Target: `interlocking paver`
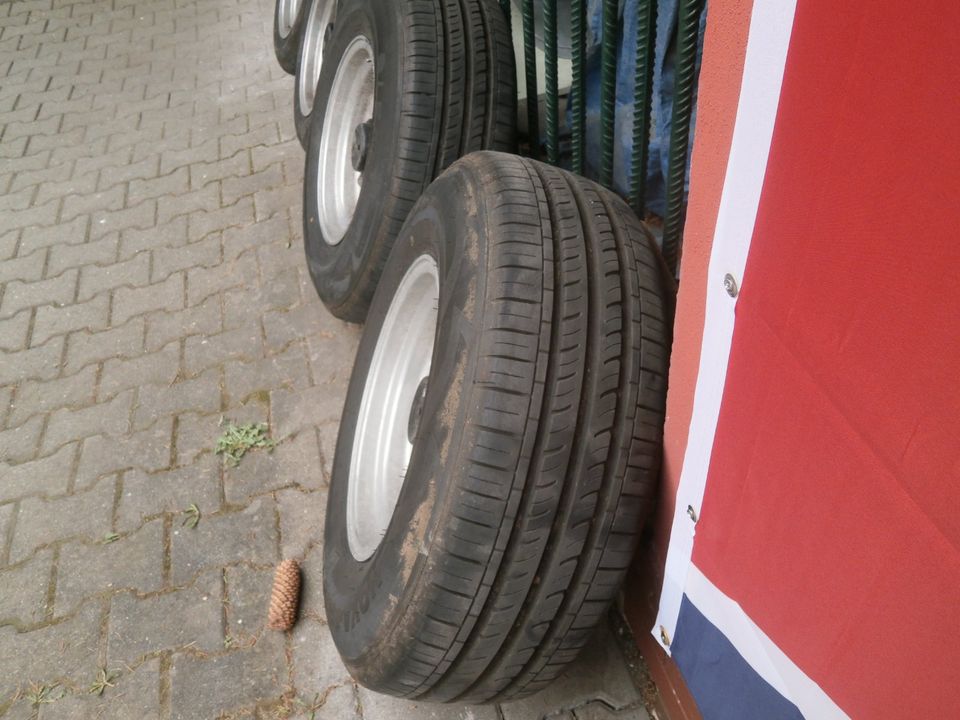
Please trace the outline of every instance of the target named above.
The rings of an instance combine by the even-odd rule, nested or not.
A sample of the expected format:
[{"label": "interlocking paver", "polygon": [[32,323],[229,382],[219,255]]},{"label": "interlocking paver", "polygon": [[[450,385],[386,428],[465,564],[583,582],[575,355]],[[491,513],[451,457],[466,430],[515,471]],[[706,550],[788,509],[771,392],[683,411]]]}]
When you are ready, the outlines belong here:
[{"label": "interlocking paver", "polygon": [[[294,81],[277,66],[272,49],[273,0],[205,4],[172,0],[20,0],[0,5],[0,301],[0,715],[11,720],[200,718],[330,720],[492,718],[496,709],[409,703],[358,690],[337,658],[325,621],[322,592],[323,518],[339,417],[361,329],[329,316],[316,296],[302,256],[302,152],[289,111]],[[644,718],[613,655],[590,651],[561,687],[532,704],[504,706],[508,720],[600,718]],[[302,560],[301,621],[288,636],[263,629],[274,564],[288,555]],[[266,422],[277,445],[273,451],[255,450],[234,467],[214,452],[224,418],[240,423]],[[35,709],[22,699],[9,706],[17,686],[59,682],[66,696]],[[100,697],[87,691],[104,665],[121,673]],[[196,528],[184,524],[191,504],[202,512]]]},{"label": "interlocking paver", "polygon": [[131,589],[143,594],[161,589],[163,585],[163,522],[155,519],[128,535],[116,538],[112,534],[92,543],[71,542],[62,549],[59,556],[54,611],[57,616],[71,613],[77,604],[97,594],[106,594],[119,590]]},{"label": "interlocking paver", "polygon": [[175,585],[187,582],[198,572],[206,568],[241,562],[268,566],[278,561],[278,532],[276,518],[276,504],[271,497],[258,497],[241,511],[203,517],[195,528],[183,527],[174,530],[171,545],[172,578]]},{"label": "interlocking paver", "polygon": [[[119,530],[129,530],[135,528],[147,517],[168,513],[179,515],[191,504],[195,504],[203,511],[209,512],[218,508],[220,504],[219,477],[219,464],[212,461],[204,465],[199,465],[151,474],[138,470],[132,470],[123,474],[123,488],[118,510],[117,526]],[[178,518],[175,526],[179,532],[182,520]]]},{"label": "interlocking paver", "polygon": [[110,297],[106,294],[101,294],[85,302],[58,306],[47,305],[37,308],[31,340],[31,346],[43,345],[50,338],[79,330],[87,330],[92,332],[107,329],[110,304]]},{"label": "interlocking paver", "polygon": [[53,304],[62,305],[73,301],[77,285],[78,269],[65,270],[61,275],[53,278],[31,282],[22,282],[18,280],[13,280],[7,283],[0,306],[0,317],[8,317],[22,309],[40,305]]},{"label": "interlocking paver", "polygon": [[51,571],[53,563],[53,551],[45,551],[35,555],[25,562],[11,569],[6,570],[3,575],[4,592],[0,594],[0,625],[13,624],[21,628],[41,622],[44,618],[46,611],[47,592],[51,581]]},{"label": "interlocking paver", "polygon": [[44,452],[51,452],[68,442],[99,434],[118,436],[126,433],[130,426],[130,415],[134,400],[134,391],[130,390],[118,395],[106,402],[77,409],[63,408],[51,413],[44,436],[43,445]]},{"label": "interlocking paver", "polygon": [[[287,676],[285,650],[282,635],[271,633],[262,636],[255,644],[241,647],[215,657],[201,658],[184,654],[175,657],[172,669],[171,718],[175,720],[206,720],[216,717],[222,712],[253,706],[262,701],[278,701],[287,688]],[[230,682],[223,682],[223,678],[230,678]]]},{"label": "interlocking paver", "polygon": [[221,581],[216,572],[199,576],[190,586],[171,591],[167,591],[141,599],[131,592],[122,592],[113,597],[110,610],[110,624],[107,655],[109,662],[115,664],[132,663],[144,656],[162,651],[188,647],[198,652],[213,652],[223,648],[223,638],[221,628]]},{"label": "interlocking paver", "polygon": [[50,455],[14,465],[9,465],[0,461],[0,503],[35,494],[54,496],[64,494],[68,490],[75,456],[77,451],[77,444],[67,444]]},{"label": "interlocking paver", "polygon": [[134,468],[147,472],[156,472],[169,467],[173,432],[174,418],[166,417],[158,420],[145,430],[120,436],[94,435],[83,440],[76,475],[76,485],[81,488],[88,486],[100,477],[120,471]]},{"label": "interlocking paver", "polygon": [[26,557],[38,546],[72,537],[81,537],[91,540],[102,538],[110,529],[115,493],[115,482],[108,478],[102,480],[94,487],[86,491],[50,499],[39,497],[29,497],[21,502],[10,554],[10,562],[18,562]]}]

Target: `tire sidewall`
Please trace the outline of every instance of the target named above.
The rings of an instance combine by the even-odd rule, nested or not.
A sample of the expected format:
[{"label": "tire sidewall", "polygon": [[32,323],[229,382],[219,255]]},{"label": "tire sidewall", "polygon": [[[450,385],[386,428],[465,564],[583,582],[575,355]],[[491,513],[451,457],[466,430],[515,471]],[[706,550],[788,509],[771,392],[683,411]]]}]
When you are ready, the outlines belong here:
[{"label": "tire sidewall", "polygon": [[[412,212],[390,256],[372,303],[352,374],[340,428],[330,486],[324,542],[324,592],[327,620],[336,644],[349,671],[361,682],[375,687],[387,681],[403,659],[397,639],[409,635],[420,620],[418,598],[425,590],[418,581],[433,562],[431,549],[459,461],[466,393],[476,362],[474,322],[483,303],[478,289],[483,287],[485,252],[475,189],[458,173],[448,173],[440,178]],[[346,506],[349,471],[358,411],[371,361],[386,313],[401,279],[415,259],[427,253],[437,261],[440,289],[437,335],[420,431],[393,517],[378,548],[370,559],[358,563],[350,552],[346,531]]]},{"label": "tire sidewall", "polygon": [[[308,132],[304,181],[304,233],[306,254],[309,268],[320,297],[336,315],[338,307],[350,300],[360,267],[379,274],[381,268],[369,268],[369,259],[373,249],[386,241],[387,231],[383,218],[385,199],[390,195],[398,146],[397,119],[401,117],[403,48],[397,4],[375,0],[354,0],[340,5],[334,32],[322,66]],[[361,190],[353,218],[342,240],[336,246],[327,243],[319,227],[317,202],[319,151],[330,92],[343,54],[350,42],[361,34],[370,41],[375,57],[375,87],[373,131]]]}]

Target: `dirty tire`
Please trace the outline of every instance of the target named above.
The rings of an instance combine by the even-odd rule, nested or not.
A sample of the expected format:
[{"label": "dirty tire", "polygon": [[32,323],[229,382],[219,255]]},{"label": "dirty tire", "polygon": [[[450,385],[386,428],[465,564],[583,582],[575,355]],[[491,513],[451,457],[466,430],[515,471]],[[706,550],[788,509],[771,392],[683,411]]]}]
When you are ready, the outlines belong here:
[{"label": "dirty tire", "polygon": [[[278,62],[285,72],[292,74],[296,73],[301,32],[300,32],[306,13],[307,0],[276,0],[275,6],[273,35],[275,54]],[[288,8],[294,9],[288,13]]]},{"label": "dirty tire", "polygon": [[[371,306],[348,392],[335,456],[325,530],[324,583],[327,620],[345,664],[360,683],[383,693],[431,701],[479,703],[515,699],[544,688],[577,655],[617,594],[652,502],[660,461],[673,286],[647,229],[620,199],[594,183],[549,166],[510,155],[485,152],[467,156],[436,180],[408,217]],[[356,561],[348,544],[345,509],[358,408],[382,326],[400,277],[424,253],[436,259],[439,279],[437,335],[423,408],[394,515],[370,559]]]},{"label": "dirty tire", "polygon": [[[363,322],[387,257],[406,216],[431,181],[459,157],[480,149],[511,151],[515,146],[516,124],[515,70],[512,43],[507,24],[497,0],[352,0],[341,4],[320,74],[307,144],[304,189],[304,237],[309,270],[319,296],[333,314],[345,320]],[[318,218],[320,203],[318,194],[330,190],[320,186],[321,142],[328,121],[327,108],[339,61],[357,36],[367,37],[374,49],[376,72],[373,126],[360,192],[349,226],[340,241],[325,237]]]}]

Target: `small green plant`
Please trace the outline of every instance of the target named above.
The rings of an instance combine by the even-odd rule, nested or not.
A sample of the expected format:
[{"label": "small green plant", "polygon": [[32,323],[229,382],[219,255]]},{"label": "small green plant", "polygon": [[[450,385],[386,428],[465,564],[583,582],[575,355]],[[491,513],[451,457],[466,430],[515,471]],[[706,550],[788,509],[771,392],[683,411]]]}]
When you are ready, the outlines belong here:
[{"label": "small green plant", "polygon": [[228,422],[221,436],[217,441],[216,454],[223,454],[227,460],[234,466],[238,465],[246,453],[255,448],[261,448],[272,449],[277,443],[268,435],[268,425],[264,423],[238,425]]},{"label": "small green plant", "polygon": [[65,691],[60,689],[59,693],[54,693],[60,686],[56,684],[49,686],[42,684],[32,683],[30,689],[25,696],[28,701],[33,707],[37,707],[43,704],[50,704],[60,699],[65,695]]},{"label": "small green plant", "polygon": [[114,682],[119,676],[119,672],[105,668],[98,669],[97,677],[88,690],[89,694],[102,695],[106,687],[116,687]]},{"label": "small green plant", "polygon": [[202,514],[200,510],[196,504],[191,503],[187,509],[182,512],[186,516],[181,525],[192,529],[196,527],[201,520]]},{"label": "small green plant", "polygon": [[114,542],[120,539],[120,535],[116,533],[108,533],[103,536],[102,543],[105,544],[109,544]]}]

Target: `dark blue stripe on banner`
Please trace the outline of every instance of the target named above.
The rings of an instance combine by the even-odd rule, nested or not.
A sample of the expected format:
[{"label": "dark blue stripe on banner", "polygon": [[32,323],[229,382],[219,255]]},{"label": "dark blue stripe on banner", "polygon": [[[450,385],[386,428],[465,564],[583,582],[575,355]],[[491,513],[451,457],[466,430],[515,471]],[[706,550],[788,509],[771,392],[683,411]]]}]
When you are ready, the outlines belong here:
[{"label": "dark blue stripe on banner", "polygon": [[797,707],[783,697],[749,665],[724,635],[700,613],[685,595],[682,600],[675,637],[671,645],[672,657],[679,668],[705,720],[804,720]]}]

